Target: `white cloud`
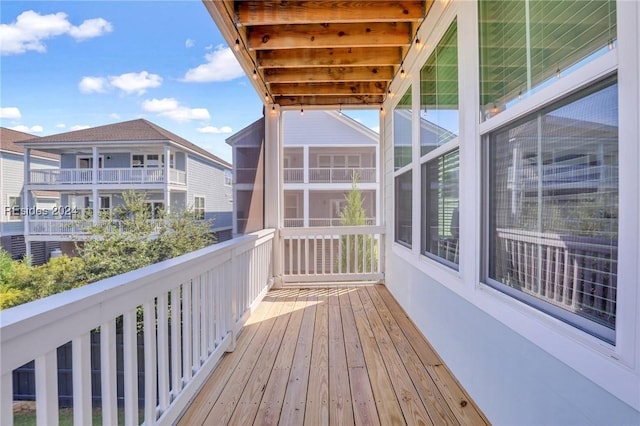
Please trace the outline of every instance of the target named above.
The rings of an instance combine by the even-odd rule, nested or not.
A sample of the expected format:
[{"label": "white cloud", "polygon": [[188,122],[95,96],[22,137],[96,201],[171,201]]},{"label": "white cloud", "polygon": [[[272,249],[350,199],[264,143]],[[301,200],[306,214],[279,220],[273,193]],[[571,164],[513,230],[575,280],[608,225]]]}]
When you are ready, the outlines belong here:
[{"label": "white cloud", "polygon": [[92,126],[84,125],[75,125],[71,127],[70,128],[71,131],[82,130],[90,128]]},{"label": "white cloud", "polygon": [[132,72],[123,74],[119,76],[110,76],[109,81],[111,85],[127,93],[127,94],[136,93],[140,95],[145,93],[147,89],[158,87],[162,84],[163,78],[156,74],[151,74],[145,70],[139,73]]},{"label": "white cloud", "polygon": [[206,121],[210,119],[210,112],[205,108],[190,108],[179,104],[177,100],[173,98],[154,99],[143,101],[143,109],[148,112],[153,112],[178,122],[183,122],[195,120],[198,121]]},{"label": "white cloud", "polygon": [[35,125],[30,127],[23,125],[19,125],[11,128],[13,130],[25,133],[39,133],[43,132],[43,127],[39,125]]},{"label": "white cloud", "polygon": [[102,93],[106,92],[107,87],[108,83],[106,79],[102,77],[94,77],[84,76],[78,85],[80,92],[85,94],[92,93]]},{"label": "white cloud", "polygon": [[185,42],[185,47],[188,48],[193,48],[191,47],[195,46],[195,40],[188,38]]},{"label": "white cloud", "polygon": [[111,118],[116,120],[120,120],[121,119],[121,115],[117,113],[112,113],[108,116]]},{"label": "white cloud", "polygon": [[197,131],[201,133],[216,134],[228,134],[233,132],[231,127],[227,126],[224,126],[220,128],[215,127],[211,126],[204,126],[206,127],[198,128]]},{"label": "white cloud", "polygon": [[211,44],[209,46],[208,44],[205,48],[205,50],[211,50],[215,47]]},{"label": "white cloud", "polygon": [[60,124],[56,124],[55,127],[58,128],[62,129],[66,128],[66,124],[62,123],[58,123]]},{"label": "white cloud", "polygon": [[205,55],[206,63],[188,70],[182,80],[185,82],[220,82],[229,81],[240,77],[244,75],[243,71],[230,48],[218,44],[214,51]]},{"label": "white cloud", "polygon": [[30,9],[20,14],[12,24],[0,24],[0,51],[1,55],[20,54],[29,51],[46,52],[45,40],[62,35],[67,34],[79,41],[103,35],[113,30],[112,24],[101,18],[90,19],[83,22],[78,26],[74,26],[69,22],[65,13],[61,12],[46,15],[42,15]]},{"label": "white cloud", "polygon": [[113,27],[111,23],[102,18],[96,18],[94,19],[85,20],[81,25],[76,27],[72,27],[69,31],[69,35],[70,35],[77,40],[83,40],[96,37],[112,31]]},{"label": "white cloud", "polygon": [[21,117],[21,113],[18,107],[1,107],[0,110],[0,118],[11,119],[20,119]]}]

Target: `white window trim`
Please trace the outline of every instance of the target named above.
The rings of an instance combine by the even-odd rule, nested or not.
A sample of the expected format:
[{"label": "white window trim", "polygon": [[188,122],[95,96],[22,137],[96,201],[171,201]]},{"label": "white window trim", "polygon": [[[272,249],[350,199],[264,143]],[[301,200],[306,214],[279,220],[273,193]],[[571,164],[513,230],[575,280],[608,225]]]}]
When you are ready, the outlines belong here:
[{"label": "white window trim", "polygon": [[[76,168],[80,170],[80,161],[83,160],[88,159],[93,160],[93,156],[91,155],[80,155],[76,156]],[[104,168],[104,155],[99,155],[98,158],[98,168]]]},{"label": "white window trim", "polygon": [[[3,214],[6,218],[7,223],[8,222],[18,222],[22,221],[22,215],[20,214],[14,216],[9,213],[9,214],[4,215],[4,211]],[[8,194],[7,197],[7,202],[6,206],[9,208],[12,207],[10,199],[13,198],[19,198],[20,200],[19,208],[22,208],[22,194],[16,195]]]},{"label": "white window trim", "polygon": [[[131,152],[130,155],[130,162],[131,168],[154,168],[155,169],[163,167],[162,158],[165,155],[152,152],[139,153]],[[134,162],[133,157],[136,156],[144,156],[144,164],[141,166],[134,166]],[[149,155],[158,156],[157,165],[152,167],[149,167]],[[175,157],[174,160],[175,162]],[[152,160],[155,161],[157,160]],[[175,167],[170,167],[173,168]]]}]

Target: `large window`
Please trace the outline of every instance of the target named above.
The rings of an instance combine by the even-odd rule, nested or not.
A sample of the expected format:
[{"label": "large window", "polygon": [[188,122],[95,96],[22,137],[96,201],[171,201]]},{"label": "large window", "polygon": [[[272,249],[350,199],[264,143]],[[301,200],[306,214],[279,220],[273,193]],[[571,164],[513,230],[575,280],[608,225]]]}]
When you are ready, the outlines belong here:
[{"label": "large window", "polygon": [[615,78],[609,78],[561,102],[546,108],[488,136],[489,244],[488,275],[489,283],[506,292],[561,319],[610,342],[615,340],[618,234],[618,86]]},{"label": "large window", "polygon": [[395,241],[409,247],[412,245],[412,171],[410,170],[395,178]]},{"label": "large window", "polygon": [[458,136],[459,130],[458,101],[458,70],[457,23],[454,21],[427,60],[421,70],[421,83],[420,87],[421,99],[420,115],[421,121],[420,139],[421,155],[425,155],[435,148],[452,140]]},{"label": "large window", "polygon": [[394,135],[394,170],[397,170],[411,163],[412,159],[412,104],[411,87],[409,87],[395,108],[393,117]]},{"label": "large window", "polygon": [[479,4],[481,103],[484,118],[490,117],[509,107],[513,103],[551,82],[571,72],[575,68],[614,47],[616,39],[616,0],[481,0]]},{"label": "large window", "polygon": [[459,261],[459,173],[459,152],[457,149],[427,162],[422,166],[422,186],[423,190],[422,221],[422,253],[436,259],[457,269]]}]

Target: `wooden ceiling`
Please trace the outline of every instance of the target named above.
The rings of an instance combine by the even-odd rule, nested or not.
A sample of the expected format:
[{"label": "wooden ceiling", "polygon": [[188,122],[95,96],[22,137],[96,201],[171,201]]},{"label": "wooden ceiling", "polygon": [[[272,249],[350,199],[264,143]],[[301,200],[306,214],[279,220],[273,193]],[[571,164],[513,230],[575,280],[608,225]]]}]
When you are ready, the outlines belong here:
[{"label": "wooden ceiling", "polygon": [[407,51],[415,37],[418,28],[431,7],[433,0],[309,1],[238,1],[202,0],[225,38],[234,51],[247,75],[253,76],[253,86],[265,96],[265,103],[275,103],[285,107],[311,105],[336,107],[357,105],[362,106],[378,105],[383,102],[391,81],[400,68]]}]

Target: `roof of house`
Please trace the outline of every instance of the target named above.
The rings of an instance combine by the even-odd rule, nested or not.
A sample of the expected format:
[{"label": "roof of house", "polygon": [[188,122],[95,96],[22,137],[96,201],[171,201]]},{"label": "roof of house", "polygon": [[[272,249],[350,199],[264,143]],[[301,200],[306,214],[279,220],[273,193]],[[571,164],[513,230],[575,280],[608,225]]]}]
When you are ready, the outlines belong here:
[{"label": "roof of house", "polygon": [[171,141],[181,146],[197,153],[213,161],[230,168],[231,164],[200,147],[173,133],[155,124],[144,119],[133,120],[122,122],[47,136],[35,139],[23,140],[21,144],[30,144],[34,143],[41,144],[43,148],[47,143],[59,143],[116,142],[151,141]]},{"label": "roof of house", "polygon": [[[0,150],[6,151],[19,154],[24,154],[24,147],[17,145],[15,142],[38,138],[34,135],[2,127],[0,127]],[[51,153],[34,150],[32,151],[32,155],[48,158],[55,160],[59,160],[59,156]]]}]

